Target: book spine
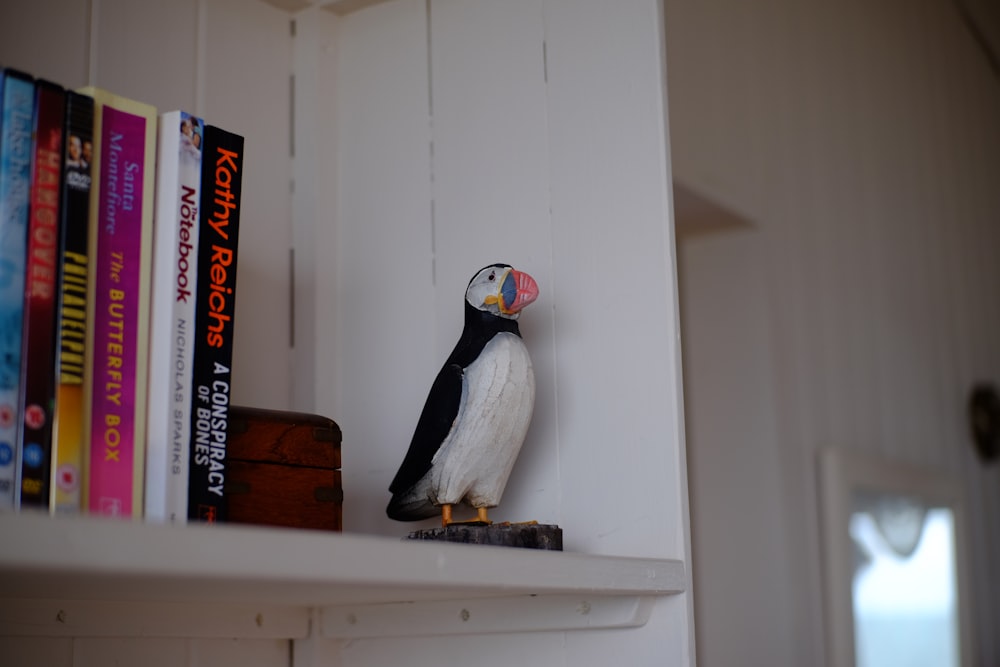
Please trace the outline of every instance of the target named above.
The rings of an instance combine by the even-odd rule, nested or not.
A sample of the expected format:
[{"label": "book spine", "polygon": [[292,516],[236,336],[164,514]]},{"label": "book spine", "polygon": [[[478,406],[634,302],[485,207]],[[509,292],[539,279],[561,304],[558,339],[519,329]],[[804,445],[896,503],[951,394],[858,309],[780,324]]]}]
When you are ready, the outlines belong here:
[{"label": "book spine", "polygon": [[202,152],[201,147],[204,125],[201,119],[177,110],[161,115],[158,130],[157,203],[154,246],[147,439],[145,511],[147,520],[181,522],[187,521],[192,367],[197,269]]},{"label": "book spine", "polygon": [[60,265],[56,310],[59,324],[58,377],[55,412],[53,422],[53,465],[50,506],[57,513],[78,513],[81,508],[81,491],[85,436],[84,426],[85,348],[86,328],[89,314],[88,277],[88,243],[90,220],[91,167],[90,158],[93,148],[94,111],[92,97],[68,90],[67,105],[59,261]]},{"label": "book spine", "polygon": [[21,464],[18,485],[20,507],[49,508],[52,442],[52,422],[55,397],[56,371],[55,298],[58,269],[59,225],[63,145],[66,105],[65,91],[59,86],[39,79],[36,83],[34,139],[22,338],[21,391],[19,409],[20,427],[18,443]]},{"label": "book spine", "polygon": [[101,150],[97,161],[96,212],[92,206],[96,238],[92,241],[94,272],[93,326],[88,326],[92,351],[90,418],[90,451],[88,473],[88,509],[93,514],[129,517],[141,517],[145,440],[146,386],[148,363],[149,283],[151,271],[152,211],[156,116],[153,108],[94,89],[95,114],[101,118],[94,131]]},{"label": "book spine", "polygon": [[226,520],[225,486],[227,432],[230,397],[240,209],[243,153],[243,137],[212,126],[206,126],[203,156],[195,332],[192,421],[188,516],[192,521],[221,522]]},{"label": "book spine", "polygon": [[0,75],[0,202],[0,509],[14,508],[18,496],[15,484],[18,467],[16,442],[18,433],[17,407],[19,403],[22,322],[24,298],[25,264],[30,192],[30,176],[34,95],[34,83],[31,77],[12,70],[1,70]]}]

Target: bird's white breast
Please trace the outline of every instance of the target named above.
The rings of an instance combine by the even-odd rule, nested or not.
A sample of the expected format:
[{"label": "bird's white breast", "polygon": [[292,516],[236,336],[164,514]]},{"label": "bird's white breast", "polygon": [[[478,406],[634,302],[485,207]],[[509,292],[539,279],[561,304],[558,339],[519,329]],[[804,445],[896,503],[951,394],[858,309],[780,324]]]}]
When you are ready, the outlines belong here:
[{"label": "bird's white breast", "polygon": [[535,389],[533,370],[527,350],[521,338],[510,333],[500,333],[490,341],[476,360],[465,371],[461,403],[454,427],[433,460],[431,488],[432,502],[455,504],[465,498],[473,507],[495,507],[498,503],[529,426],[533,409]]}]

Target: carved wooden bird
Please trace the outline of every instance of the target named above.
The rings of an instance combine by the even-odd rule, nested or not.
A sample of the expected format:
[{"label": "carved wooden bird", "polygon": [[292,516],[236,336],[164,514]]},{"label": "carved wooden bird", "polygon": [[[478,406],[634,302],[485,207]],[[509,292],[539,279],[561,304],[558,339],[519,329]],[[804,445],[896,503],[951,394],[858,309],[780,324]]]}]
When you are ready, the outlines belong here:
[{"label": "carved wooden bird", "polygon": [[418,421],[410,446],[390,487],[392,498],[387,507],[388,517],[402,521],[415,521],[441,515],[444,526],[452,523],[452,506],[463,501],[477,509],[477,522],[489,523],[487,509],[497,506],[528,429],[534,405],[535,386],[532,364],[517,323],[521,310],[538,298],[538,286],[532,277],[505,264],[495,264],[478,271],[468,285],[465,296],[465,322],[460,339],[434,380]]}]

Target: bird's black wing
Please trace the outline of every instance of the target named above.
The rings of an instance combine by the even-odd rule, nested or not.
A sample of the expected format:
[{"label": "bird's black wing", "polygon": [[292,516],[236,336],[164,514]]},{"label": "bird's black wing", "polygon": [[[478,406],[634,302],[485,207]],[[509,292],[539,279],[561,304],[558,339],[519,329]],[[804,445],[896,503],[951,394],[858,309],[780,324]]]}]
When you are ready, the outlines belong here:
[{"label": "bird's black wing", "polygon": [[458,413],[462,394],[463,368],[455,363],[447,363],[438,374],[431,388],[418,422],[409,448],[400,467],[389,488],[393,494],[404,492],[418,482],[430,468],[433,457],[451,429]]}]

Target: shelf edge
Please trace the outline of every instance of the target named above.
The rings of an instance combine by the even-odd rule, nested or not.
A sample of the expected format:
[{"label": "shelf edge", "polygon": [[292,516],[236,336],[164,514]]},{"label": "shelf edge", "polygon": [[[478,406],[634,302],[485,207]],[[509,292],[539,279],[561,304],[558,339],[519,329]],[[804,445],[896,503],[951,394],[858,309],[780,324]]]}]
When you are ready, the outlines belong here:
[{"label": "shelf edge", "polygon": [[310,630],[310,611],[308,607],[239,604],[176,603],[159,601],[140,602],[28,599],[0,598],[0,636],[95,637],[213,638],[218,637],[264,639],[293,639],[308,637]]},{"label": "shelf edge", "polygon": [[583,630],[640,627],[648,622],[655,597],[630,595],[591,596],[581,595],[533,595],[498,598],[400,603],[326,606],[321,611],[321,632],[324,637],[332,639],[350,639],[396,637],[412,637]]},{"label": "shelf edge", "polygon": [[658,596],[683,592],[688,585],[685,564],[680,560],[593,555],[510,548],[409,541],[373,536],[239,526],[175,526],[135,523],[89,517],[59,518],[0,515],[0,533],[11,538],[0,547],[0,586],[8,598],[95,600],[114,602],[204,602],[211,604],[326,606],[521,596],[525,595]]}]

